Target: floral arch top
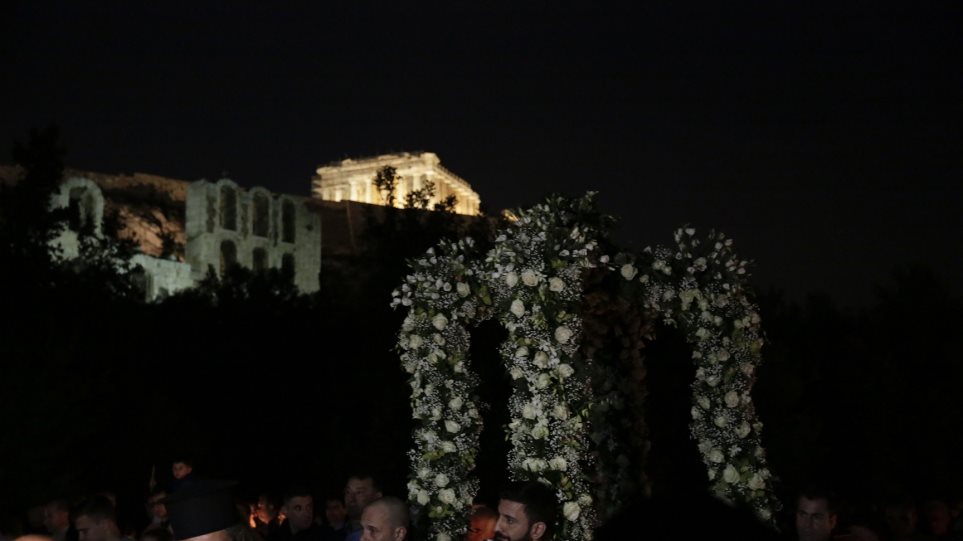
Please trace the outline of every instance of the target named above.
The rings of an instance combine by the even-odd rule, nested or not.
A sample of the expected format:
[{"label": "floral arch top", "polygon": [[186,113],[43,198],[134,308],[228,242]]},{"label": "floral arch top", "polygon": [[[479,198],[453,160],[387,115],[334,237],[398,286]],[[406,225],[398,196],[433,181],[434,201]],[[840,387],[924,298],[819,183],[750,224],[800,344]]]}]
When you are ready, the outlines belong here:
[{"label": "floral arch top", "polygon": [[[515,388],[509,404],[510,475],[516,479],[535,479],[554,487],[561,506],[558,539],[589,540],[598,522],[614,513],[644,479],[643,465],[647,443],[644,432],[641,339],[652,327],[633,326],[637,346],[621,353],[592,346],[601,328],[625,324],[633,312],[678,327],[685,335],[697,365],[690,428],[705,464],[713,493],[727,502],[750,506],[762,520],[772,523],[777,504],[760,439],[761,424],[756,417],[750,394],[762,344],[759,314],[747,295],[746,262],[735,257],[730,240],[714,232],[700,239],[691,228],[676,231],[674,248],[645,249],[641,254],[615,252],[606,237],[608,218],[597,210],[591,193],[577,200],[554,196],[530,209],[518,211],[516,220],[497,234],[492,250],[480,254],[471,238],[442,243],[411,263],[412,272],[394,293],[393,306],[408,310],[397,342],[404,368],[410,375],[412,413],[416,422],[408,487],[411,503],[429,518],[431,540],[450,541],[463,535],[479,481],[473,474],[483,424],[475,391],[479,382],[468,355],[471,327],[494,316],[508,331],[508,339],[498,348]],[[604,322],[586,294],[586,276],[617,275],[603,306],[623,306]]]}]

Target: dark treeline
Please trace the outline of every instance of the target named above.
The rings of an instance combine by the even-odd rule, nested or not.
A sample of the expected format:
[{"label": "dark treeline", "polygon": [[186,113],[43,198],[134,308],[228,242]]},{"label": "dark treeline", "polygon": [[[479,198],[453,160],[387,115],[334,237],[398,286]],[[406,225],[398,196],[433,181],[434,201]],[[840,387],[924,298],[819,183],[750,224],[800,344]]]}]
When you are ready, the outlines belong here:
[{"label": "dark treeline", "polygon": [[[405,276],[405,258],[415,256],[445,235],[470,233],[483,240],[490,222],[465,223],[448,214],[397,210],[369,222],[366,253],[323,270],[320,294],[299,296],[278,273],[259,277],[237,268],[222,280],[211,279],[199,288],[152,305],[136,300],[129,276],[103,265],[59,264],[46,247],[55,224],[37,201],[60,177],[63,152],[57,148],[55,134],[43,132],[13,156],[29,170],[25,181],[0,193],[0,292],[5,322],[0,331],[0,407],[4,419],[0,439],[0,507],[21,509],[56,496],[72,497],[109,488],[131,502],[142,502],[153,466],[161,483],[169,478],[170,459],[188,453],[201,476],[237,479],[245,486],[281,491],[290,483],[307,484],[319,492],[340,491],[349,469],[377,469],[391,492],[403,496],[411,427],[407,380],[392,349],[403,314],[389,309],[390,293]],[[798,305],[773,292],[759,297],[768,343],[755,391],[772,469],[782,480],[789,502],[791,491],[810,480],[828,480],[856,499],[894,493],[946,494],[963,486],[963,471],[958,465],[963,411],[961,337],[963,307],[927,268],[906,268],[878,288],[876,303],[859,313],[843,312],[830,298],[815,296]],[[653,446],[649,469],[656,490],[705,489],[704,473],[687,430],[692,368],[689,355],[670,332],[647,349],[650,390],[648,406]],[[487,323],[474,333],[476,363],[486,378],[483,396],[494,405],[487,414],[504,422],[507,387],[495,353],[501,331]],[[489,486],[504,467],[504,440],[496,426],[485,430],[481,469]],[[122,253],[124,246],[96,246],[102,255]]]}]

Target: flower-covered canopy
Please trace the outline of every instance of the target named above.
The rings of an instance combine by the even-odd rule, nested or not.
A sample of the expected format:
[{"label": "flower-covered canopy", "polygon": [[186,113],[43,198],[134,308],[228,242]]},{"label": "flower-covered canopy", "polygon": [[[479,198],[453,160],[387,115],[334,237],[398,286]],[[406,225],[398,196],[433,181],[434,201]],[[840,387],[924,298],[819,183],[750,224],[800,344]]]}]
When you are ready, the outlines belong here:
[{"label": "flower-covered canopy", "polygon": [[[606,218],[597,210],[591,193],[576,200],[553,195],[546,202],[517,212],[517,219],[496,235],[493,249],[480,254],[471,238],[440,244],[411,263],[412,272],[394,294],[393,305],[409,310],[397,343],[404,368],[410,375],[412,410],[416,424],[408,488],[410,501],[428,515],[432,540],[449,541],[464,534],[469,510],[480,484],[473,474],[482,426],[475,390],[479,382],[468,355],[469,327],[494,316],[510,333],[499,349],[515,389],[509,404],[510,473],[514,479],[535,479],[554,487],[560,503],[559,539],[590,540],[599,519],[609,516],[641,480],[646,444],[641,408],[644,393],[642,360],[639,354],[615,355],[593,345],[606,325],[624,324],[632,309],[683,330],[697,365],[690,429],[705,462],[713,493],[728,501],[751,506],[760,518],[770,522],[776,505],[750,392],[762,342],[759,314],[747,295],[746,264],[734,255],[731,240],[713,232],[701,240],[691,228],[675,232],[676,248],[648,248],[638,255],[613,251],[606,235]],[[602,323],[586,294],[586,276],[617,271],[617,297],[625,300],[617,317]]]}]

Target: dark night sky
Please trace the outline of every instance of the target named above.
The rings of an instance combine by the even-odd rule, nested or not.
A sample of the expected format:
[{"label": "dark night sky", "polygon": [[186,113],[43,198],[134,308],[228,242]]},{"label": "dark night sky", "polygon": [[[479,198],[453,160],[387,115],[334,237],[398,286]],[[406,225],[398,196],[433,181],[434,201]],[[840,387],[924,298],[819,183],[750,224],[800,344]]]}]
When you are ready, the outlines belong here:
[{"label": "dark night sky", "polygon": [[533,203],[549,192],[599,190],[604,209],[623,218],[622,237],[637,246],[670,242],[672,229],[686,222],[720,229],[735,237],[742,254],[757,261],[757,283],[799,293],[823,288],[847,304],[867,301],[871,283],[885,279],[897,263],[924,262],[933,265],[958,294],[963,280],[961,129],[963,3],[955,2],[871,2],[715,5],[700,2],[688,7],[600,7],[585,2],[457,2],[391,5],[262,2],[258,7],[225,7],[239,3],[22,2],[5,10],[0,27],[0,64],[3,80],[0,143],[6,146],[52,120],[63,128],[70,167],[107,172],[145,172],[192,180],[227,173],[241,184],[307,195],[315,166],[345,157],[408,150],[430,150],[473,185],[490,211]]}]

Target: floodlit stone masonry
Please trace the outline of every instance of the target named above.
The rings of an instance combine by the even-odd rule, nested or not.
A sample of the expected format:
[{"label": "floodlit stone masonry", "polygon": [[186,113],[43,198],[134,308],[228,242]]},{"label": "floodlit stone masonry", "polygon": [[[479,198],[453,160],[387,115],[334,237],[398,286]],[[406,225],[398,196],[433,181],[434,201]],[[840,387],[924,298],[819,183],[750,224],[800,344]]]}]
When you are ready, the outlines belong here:
[{"label": "floodlit stone masonry", "polygon": [[282,194],[274,194],[262,188],[242,189],[230,179],[222,179],[216,182],[196,181],[188,187],[186,221],[186,258],[194,273],[195,280],[202,279],[211,268],[220,276],[230,264],[236,263],[256,271],[272,268],[286,269],[294,274],[294,284],[304,293],[316,292],[320,287],[321,243],[321,220],[319,214],[308,208],[309,198]]},{"label": "floodlit stone masonry", "polygon": [[378,171],[387,166],[394,167],[402,180],[396,190],[395,199],[396,206],[402,206],[406,195],[425,186],[429,180],[435,184],[435,196],[429,201],[429,208],[453,194],[457,199],[455,213],[477,216],[480,212],[480,197],[465,180],[442,166],[437,155],[429,151],[417,154],[408,153],[390,154],[364,159],[348,159],[319,167],[313,180],[313,193],[316,198],[327,201],[353,201],[372,204],[384,204],[384,199],[374,184],[374,179]]}]

